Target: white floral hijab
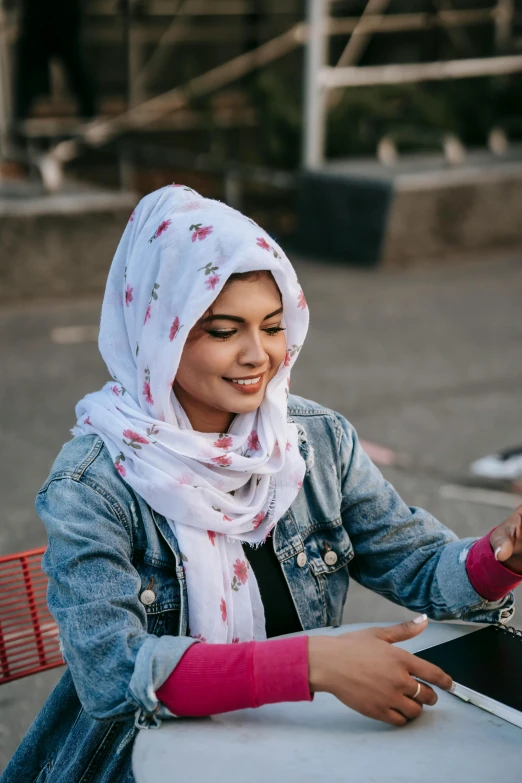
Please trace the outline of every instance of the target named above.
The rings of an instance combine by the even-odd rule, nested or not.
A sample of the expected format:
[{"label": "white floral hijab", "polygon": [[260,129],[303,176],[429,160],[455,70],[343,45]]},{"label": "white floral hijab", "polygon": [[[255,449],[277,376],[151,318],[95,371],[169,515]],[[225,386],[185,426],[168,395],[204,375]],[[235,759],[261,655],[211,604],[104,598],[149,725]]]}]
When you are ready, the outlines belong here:
[{"label": "white floral hijab", "polygon": [[[296,426],[287,421],[287,403],[290,371],[308,330],[308,309],[294,270],[283,252],[257,224],[222,203],[204,198],[186,186],[171,185],[144,197],[132,214],[112,262],[102,308],[99,348],[113,381],[81,400],[76,407],[77,422],[73,435],[96,433],[102,438],[122,479],[157,512],[166,517],[179,542],[186,575],[191,635],[215,644],[266,638],[263,606],[255,577],[244,556],[241,542],[262,543],[294,500],[302,484],[306,465],[299,452]],[[287,356],[268,386],[261,406],[252,413],[237,415],[227,433],[196,433],[171,389],[189,330],[208,309],[232,273],[270,269],[282,294],[287,343]]]}]

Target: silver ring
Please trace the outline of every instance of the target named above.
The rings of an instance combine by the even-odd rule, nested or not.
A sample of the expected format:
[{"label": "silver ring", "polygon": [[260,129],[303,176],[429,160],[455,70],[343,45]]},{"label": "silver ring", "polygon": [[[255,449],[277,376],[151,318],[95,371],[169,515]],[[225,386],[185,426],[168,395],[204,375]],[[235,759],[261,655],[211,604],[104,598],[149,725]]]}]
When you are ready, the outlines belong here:
[{"label": "silver ring", "polygon": [[411,698],[415,700],[418,696],[420,692],[421,688],[421,684],[419,681],[417,684],[417,688],[415,693]]}]

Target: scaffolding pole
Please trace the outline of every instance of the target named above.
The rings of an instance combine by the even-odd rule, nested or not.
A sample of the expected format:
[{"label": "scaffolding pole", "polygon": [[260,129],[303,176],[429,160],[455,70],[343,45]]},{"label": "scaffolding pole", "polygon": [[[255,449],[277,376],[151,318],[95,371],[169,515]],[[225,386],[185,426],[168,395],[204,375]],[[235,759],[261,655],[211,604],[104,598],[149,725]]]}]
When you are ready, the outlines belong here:
[{"label": "scaffolding pole", "polygon": [[326,63],[327,29],[327,23],[330,0],[308,0],[308,38],[305,57],[305,77],[304,94],[305,98],[304,117],[303,163],[304,169],[317,169],[323,164],[324,155],[326,96],[326,90],[319,82],[317,75],[323,71]]}]

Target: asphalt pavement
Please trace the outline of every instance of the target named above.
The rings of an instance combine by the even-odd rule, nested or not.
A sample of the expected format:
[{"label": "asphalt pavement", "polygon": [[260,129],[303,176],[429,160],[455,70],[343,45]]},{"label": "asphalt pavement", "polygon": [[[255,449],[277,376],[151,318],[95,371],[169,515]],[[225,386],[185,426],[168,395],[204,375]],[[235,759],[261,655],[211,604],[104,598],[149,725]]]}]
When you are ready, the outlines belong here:
[{"label": "asphalt pavement", "polygon": [[[485,262],[433,267],[393,273],[364,271],[294,259],[311,311],[310,333],[292,376],[292,391],[338,410],[353,422],[362,437],[406,454],[407,468],[386,468],[382,470],[409,504],[423,506],[462,536],[481,536],[509,515],[508,508],[443,497],[441,487],[466,481],[468,464],[477,457],[503,447],[522,443],[522,258],[497,258]],[[84,394],[100,387],[109,378],[92,336],[99,319],[100,299],[71,301],[35,302],[0,308],[0,418],[2,523],[0,527],[0,553],[7,554],[46,544],[45,531],[34,510],[34,498],[75,421],[74,405]],[[0,771],[4,766],[61,673],[56,670],[4,685],[0,692]],[[401,620],[412,614],[355,585],[350,590],[345,613],[345,622]],[[71,326],[92,327],[78,334],[82,342],[65,343]]]}]

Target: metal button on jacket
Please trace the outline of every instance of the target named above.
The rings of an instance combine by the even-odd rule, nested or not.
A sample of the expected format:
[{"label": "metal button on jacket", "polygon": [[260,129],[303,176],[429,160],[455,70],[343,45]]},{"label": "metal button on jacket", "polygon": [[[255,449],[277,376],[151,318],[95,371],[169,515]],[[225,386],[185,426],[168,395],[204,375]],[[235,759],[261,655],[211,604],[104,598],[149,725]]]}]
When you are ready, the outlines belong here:
[{"label": "metal button on jacket", "polygon": [[305,566],[307,562],[307,557],[305,552],[300,552],[297,556],[297,564],[300,568],[301,567]]},{"label": "metal button on jacket", "polygon": [[331,550],[328,550],[324,556],[324,562],[329,566],[333,565],[337,562],[338,558],[338,556],[335,551]]},{"label": "metal button on jacket", "polygon": [[149,606],[155,602],[156,596],[153,590],[147,589],[142,592],[140,596],[140,600],[144,605]]}]

